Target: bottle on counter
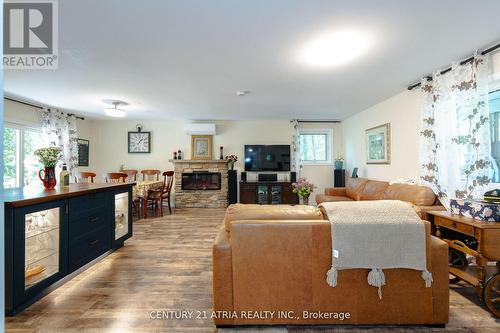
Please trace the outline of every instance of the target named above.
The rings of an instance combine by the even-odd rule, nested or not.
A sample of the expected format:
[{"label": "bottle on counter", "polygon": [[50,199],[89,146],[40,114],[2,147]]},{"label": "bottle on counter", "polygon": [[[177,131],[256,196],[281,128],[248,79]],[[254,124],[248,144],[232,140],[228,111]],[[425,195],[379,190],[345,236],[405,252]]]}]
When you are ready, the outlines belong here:
[{"label": "bottle on counter", "polygon": [[69,180],[70,178],[69,173],[67,170],[67,168],[66,163],[63,163],[62,170],[60,173],[60,186],[63,187],[69,187]]}]

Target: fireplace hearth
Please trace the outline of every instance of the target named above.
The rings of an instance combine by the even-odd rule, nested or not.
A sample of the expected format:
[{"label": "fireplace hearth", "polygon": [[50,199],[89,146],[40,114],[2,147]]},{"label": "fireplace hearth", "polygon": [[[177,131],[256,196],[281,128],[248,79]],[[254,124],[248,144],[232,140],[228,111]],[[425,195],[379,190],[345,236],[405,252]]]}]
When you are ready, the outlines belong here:
[{"label": "fireplace hearth", "polygon": [[221,172],[192,172],[190,173],[182,173],[182,181],[181,186],[182,190],[200,190],[204,191],[209,190],[221,190]]}]

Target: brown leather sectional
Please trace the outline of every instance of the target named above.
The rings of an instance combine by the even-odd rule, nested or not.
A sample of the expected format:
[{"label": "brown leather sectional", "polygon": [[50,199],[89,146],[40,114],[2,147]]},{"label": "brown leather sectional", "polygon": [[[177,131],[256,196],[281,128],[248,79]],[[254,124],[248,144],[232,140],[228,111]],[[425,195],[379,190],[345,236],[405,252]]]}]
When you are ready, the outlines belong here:
[{"label": "brown leather sectional", "polygon": [[[213,289],[214,323],[219,326],[246,325],[354,324],[443,325],[448,322],[449,295],[448,284],[448,251],[446,243],[430,235],[430,227],[427,223],[427,264],[434,280],[431,288],[426,288],[419,271],[404,269],[385,269],[386,283],[382,290],[383,298],[379,300],[377,288],[367,285],[367,269],[353,269],[339,272],[338,284],[334,289],[326,284],[326,273],[331,264],[331,238],[329,221],[325,220],[319,208],[305,206],[265,206],[236,204],[229,207],[213,247]],[[372,194],[380,191],[374,188]]]},{"label": "brown leather sectional", "polygon": [[383,181],[371,180],[363,178],[347,178],[346,187],[332,188],[326,188],[323,194],[316,195],[316,201],[318,204],[323,202],[342,201],[377,200],[399,200],[412,203],[423,220],[428,220],[426,212],[433,210],[445,210],[434,193],[429,187],[423,186],[396,183],[391,185],[387,182]]}]

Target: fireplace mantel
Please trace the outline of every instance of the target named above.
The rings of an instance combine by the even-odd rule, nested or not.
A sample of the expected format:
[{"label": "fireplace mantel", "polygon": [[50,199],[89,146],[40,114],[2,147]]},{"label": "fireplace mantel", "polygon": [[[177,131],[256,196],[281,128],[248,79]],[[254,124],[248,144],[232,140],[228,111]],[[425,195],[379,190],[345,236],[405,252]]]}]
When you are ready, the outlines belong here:
[{"label": "fireplace mantel", "polygon": [[219,160],[221,159],[215,160],[194,160],[180,159],[182,160],[174,159],[170,159],[169,162],[174,163],[201,163],[199,164],[208,163],[222,163],[227,164],[228,162],[228,160]]}]

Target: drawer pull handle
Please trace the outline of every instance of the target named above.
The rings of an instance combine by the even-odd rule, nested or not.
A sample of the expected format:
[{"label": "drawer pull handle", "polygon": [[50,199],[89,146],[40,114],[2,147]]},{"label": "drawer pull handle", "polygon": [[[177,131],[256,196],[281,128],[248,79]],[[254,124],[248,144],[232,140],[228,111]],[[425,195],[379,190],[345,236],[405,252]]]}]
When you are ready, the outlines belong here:
[{"label": "drawer pull handle", "polygon": [[93,246],[97,244],[98,242],[99,244],[99,240],[97,239],[94,240],[90,242],[89,243],[90,246]]},{"label": "drawer pull handle", "polygon": [[453,222],[452,225],[452,227],[457,227],[457,226],[456,222]]},{"label": "drawer pull handle", "polygon": [[93,217],[89,219],[89,222],[94,223],[98,221],[99,219],[99,217]]}]

